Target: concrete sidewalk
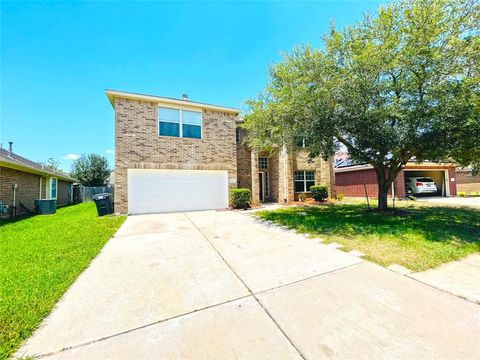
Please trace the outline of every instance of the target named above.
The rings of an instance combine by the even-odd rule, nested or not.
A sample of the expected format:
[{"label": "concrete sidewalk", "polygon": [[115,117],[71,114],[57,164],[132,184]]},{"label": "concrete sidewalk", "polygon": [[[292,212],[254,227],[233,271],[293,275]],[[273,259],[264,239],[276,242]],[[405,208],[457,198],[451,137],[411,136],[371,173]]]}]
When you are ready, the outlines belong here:
[{"label": "concrete sidewalk", "polygon": [[408,276],[435,287],[473,302],[480,304],[480,253],[476,253],[459,260],[450,262],[442,265],[436,268],[427,270],[422,272],[413,273]]},{"label": "concrete sidewalk", "polygon": [[333,357],[338,358],[480,358],[480,347],[477,334],[480,327],[480,306],[464,300],[322,244],[318,241],[275,227],[268,227],[241,213],[208,211],[203,212],[132,216],[69,290],[50,315],[16,355],[37,355],[53,359],[123,359],[184,358],[207,359],[215,358],[278,359]]}]

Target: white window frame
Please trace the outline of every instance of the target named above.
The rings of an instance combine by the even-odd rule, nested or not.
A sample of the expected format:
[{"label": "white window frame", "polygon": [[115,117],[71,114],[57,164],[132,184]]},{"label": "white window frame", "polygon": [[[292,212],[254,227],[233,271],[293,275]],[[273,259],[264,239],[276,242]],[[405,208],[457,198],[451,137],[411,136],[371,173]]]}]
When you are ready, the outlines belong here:
[{"label": "white window frame", "polygon": [[[49,191],[48,195],[49,199],[51,199],[56,200],[58,197],[58,178],[54,177],[50,177],[49,180]],[[56,186],[56,190],[55,197],[52,197],[52,182],[55,178]]]},{"label": "white window frame", "polygon": [[[295,191],[295,193],[303,193],[310,192],[308,188],[307,190],[307,186],[306,183],[309,182],[313,181],[315,186],[316,184],[316,174],[314,170],[295,170],[294,175],[294,186],[295,184],[295,183],[299,182],[303,183],[303,191]],[[295,173],[297,173],[298,172],[303,172],[303,180],[297,180],[295,177]],[[313,180],[307,180],[306,175],[307,172],[312,173],[313,173]],[[295,190],[295,185],[294,188]]]},{"label": "white window frame", "polygon": [[[259,157],[258,160],[258,164],[259,170],[267,170],[268,168],[268,157]],[[262,160],[265,160],[265,167],[263,167],[261,166]]]},{"label": "white window frame", "polygon": [[[159,137],[179,138],[184,138],[183,135],[183,111],[185,111],[199,113],[201,122],[200,125],[200,138],[197,138],[187,137],[184,139],[190,139],[199,140],[203,139],[203,113],[202,111],[187,109],[178,108],[162,106],[159,106],[157,112],[158,122],[157,120],[158,130],[158,135]],[[178,110],[179,112],[179,136],[177,137],[176,136],[164,135],[160,134],[160,121],[161,123],[160,114],[160,108]],[[188,124],[186,125],[190,125],[192,124]],[[162,121],[165,122],[167,121]]]}]

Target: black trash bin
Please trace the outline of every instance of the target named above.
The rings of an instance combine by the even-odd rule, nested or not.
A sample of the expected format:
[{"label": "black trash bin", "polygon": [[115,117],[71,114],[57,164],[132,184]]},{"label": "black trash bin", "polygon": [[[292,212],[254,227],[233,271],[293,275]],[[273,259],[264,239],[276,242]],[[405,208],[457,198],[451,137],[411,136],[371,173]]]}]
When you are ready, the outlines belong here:
[{"label": "black trash bin", "polygon": [[103,193],[95,195],[92,198],[95,202],[98,214],[98,216],[103,216],[108,214],[112,214],[113,212],[112,194],[108,193]]}]

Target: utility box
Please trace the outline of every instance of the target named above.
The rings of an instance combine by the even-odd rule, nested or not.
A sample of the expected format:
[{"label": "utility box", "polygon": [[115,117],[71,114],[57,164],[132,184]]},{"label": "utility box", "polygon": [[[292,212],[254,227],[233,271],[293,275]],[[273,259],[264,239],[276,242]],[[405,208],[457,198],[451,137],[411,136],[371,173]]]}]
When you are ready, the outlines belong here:
[{"label": "utility box", "polygon": [[38,200],[34,200],[35,213],[41,215],[54,214],[56,213],[57,203],[55,199],[36,199]]}]

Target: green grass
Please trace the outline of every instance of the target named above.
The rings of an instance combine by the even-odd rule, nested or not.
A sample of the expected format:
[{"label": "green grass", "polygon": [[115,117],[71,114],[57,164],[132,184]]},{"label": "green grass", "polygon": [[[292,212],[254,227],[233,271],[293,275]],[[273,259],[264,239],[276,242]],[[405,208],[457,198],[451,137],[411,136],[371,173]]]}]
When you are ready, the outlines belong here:
[{"label": "green grass", "polygon": [[125,220],[124,216],[97,217],[94,203],[85,203],[58,209],[55,215],[36,216],[19,220],[0,222],[0,359],[9,357],[21,343],[32,334],[45,316],[51,311],[55,304],[77,277],[89,264]]},{"label": "green grass", "polygon": [[368,259],[384,266],[399,264],[415,271],[419,271],[435,267],[443,263],[461,258],[471,253],[480,251],[480,209],[457,207],[413,204],[405,202],[396,205],[405,211],[405,215],[384,214],[365,210],[366,205],[358,202],[307,207],[293,207],[271,211],[263,211],[256,214],[262,218],[323,238],[326,243],[336,242],[343,245],[345,250],[358,250],[366,254]]}]

